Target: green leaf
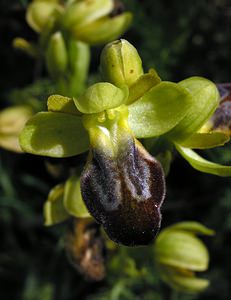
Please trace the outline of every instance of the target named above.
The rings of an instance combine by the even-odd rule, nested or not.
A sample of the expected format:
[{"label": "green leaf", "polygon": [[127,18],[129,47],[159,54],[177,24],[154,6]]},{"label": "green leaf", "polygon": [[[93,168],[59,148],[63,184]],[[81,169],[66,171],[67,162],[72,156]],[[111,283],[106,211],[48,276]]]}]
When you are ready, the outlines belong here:
[{"label": "green leaf", "polygon": [[67,180],[65,185],[64,196],[64,205],[67,211],[72,215],[79,218],[86,218],[90,217],[90,215],[84,203],[81,195],[80,184],[80,179],[78,176],[74,175]]},{"label": "green leaf", "polygon": [[55,186],[50,192],[44,206],[44,213],[45,225],[49,226],[63,221],[70,217],[65,208],[63,203],[64,189],[64,185],[62,184],[58,184],[60,185]]},{"label": "green leaf", "polygon": [[137,138],[145,138],[157,136],[164,134],[170,130],[174,127],[183,119],[187,112],[191,104],[191,96],[189,92],[185,89],[181,87],[177,84],[169,82],[162,82],[151,89],[140,99],[132,104],[128,106],[129,110],[129,116],[128,121],[130,127]]},{"label": "green leaf", "polygon": [[126,101],[126,99],[128,96],[128,88],[126,87],[123,89],[118,88],[112,84],[105,82],[101,82],[93,85],[88,88],[78,99],[74,99],[75,104],[78,110],[82,112],[87,114],[98,113],[108,109],[114,108],[119,106]]},{"label": "green leaf", "polygon": [[47,103],[48,111],[54,112],[58,112],[71,114],[76,115],[82,115],[80,111],[78,111],[75,105],[73,98],[66,97],[59,95],[51,95],[48,99]]},{"label": "green leaf", "polygon": [[126,102],[128,105],[136,101],[140,98],[153,87],[161,82],[161,80],[160,78],[154,69],[150,69],[152,70],[149,70],[149,73],[141,75],[138,79],[129,89],[129,96]]},{"label": "green leaf", "polygon": [[107,16],[93,22],[83,27],[79,30],[73,27],[72,32],[75,38],[91,45],[104,44],[108,42],[112,41],[116,39],[124,33],[130,25],[132,20],[132,14],[128,12],[119,15],[115,17],[109,17]]},{"label": "green leaf", "polygon": [[168,134],[168,138],[175,141],[179,143],[185,140],[202,127],[202,126],[210,117],[213,113],[217,107],[219,103],[219,94],[216,85],[212,82],[204,78],[200,77],[192,77],[179,82],[179,86],[180,86],[186,89],[191,93],[192,97],[192,102],[190,108],[185,116],[177,126],[171,130]]},{"label": "green leaf", "polygon": [[180,145],[186,148],[203,149],[211,148],[224,145],[226,143],[230,140],[229,136],[221,132],[210,132],[208,133],[195,133],[189,137],[189,138],[184,141],[180,143]]},{"label": "green leaf", "polygon": [[64,157],[73,156],[84,152],[88,150],[89,146],[89,141],[87,133],[82,124],[81,118],[79,117],[64,113],[46,112],[42,112],[37,114],[28,121],[22,132],[20,136],[20,144],[23,150],[30,153],[40,155],[54,157]]},{"label": "green leaf", "polygon": [[209,161],[201,157],[191,149],[182,147],[181,146],[176,144],[176,147],[180,154],[188,161],[191,166],[197,170],[202,172],[226,177],[227,176],[231,176],[231,166],[225,166],[215,163]]}]

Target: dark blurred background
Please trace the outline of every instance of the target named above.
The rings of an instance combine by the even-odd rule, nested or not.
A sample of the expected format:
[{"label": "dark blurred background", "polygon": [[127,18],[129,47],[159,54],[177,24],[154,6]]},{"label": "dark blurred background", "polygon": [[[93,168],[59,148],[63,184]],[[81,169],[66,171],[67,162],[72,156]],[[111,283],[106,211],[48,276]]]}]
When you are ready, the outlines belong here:
[{"label": "dark blurred background", "polygon": [[[203,239],[211,252],[211,261],[209,271],[204,275],[211,280],[211,287],[201,295],[191,296],[174,293],[166,286],[158,281],[153,260],[153,247],[130,249],[122,247],[108,264],[108,274],[105,280],[99,283],[88,283],[68,264],[63,247],[63,235],[66,229],[64,224],[48,228],[43,227],[42,207],[50,188],[57,183],[47,172],[42,158],[28,155],[14,154],[0,149],[0,300],[65,300],[96,299],[121,300],[125,299],[142,300],[173,300],[210,299],[229,300],[231,293],[230,275],[231,271],[231,198],[230,179],[203,174],[194,170],[178,156],[174,159],[167,181],[168,194],[163,209],[163,227],[179,221],[190,220],[199,221],[216,231],[216,237]],[[136,46],[143,60],[145,69],[155,67],[163,80],[178,81],[190,76],[197,75],[203,76],[218,83],[231,81],[231,2],[227,0],[196,0],[192,1],[172,0],[125,0],[126,8],[134,13],[134,24],[124,37]],[[28,1],[0,0],[0,38],[1,42],[0,53],[1,61],[0,88],[0,109],[14,103],[21,103],[25,97],[35,96],[46,97],[43,85],[33,83],[36,78],[34,61],[12,47],[12,39],[19,36],[36,41],[36,35],[25,23],[25,11]],[[222,148],[203,152],[204,156],[214,161],[226,164],[231,164],[230,144]],[[94,47],[92,51],[91,80],[93,80],[99,64],[99,55],[102,47]],[[45,78],[47,74],[42,72],[39,77]],[[126,267],[122,264],[126,258]],[[146,271],[138,273],[141,269]]]}]

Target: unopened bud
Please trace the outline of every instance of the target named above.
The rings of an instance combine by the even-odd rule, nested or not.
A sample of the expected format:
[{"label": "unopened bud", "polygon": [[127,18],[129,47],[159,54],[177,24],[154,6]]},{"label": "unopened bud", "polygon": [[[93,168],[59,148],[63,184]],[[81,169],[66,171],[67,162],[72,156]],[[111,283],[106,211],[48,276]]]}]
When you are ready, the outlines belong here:
[{"label": "unopened bud", "polygon": [[83,27],[99,18],[103,17],[109,13],[113,10],[113,0],[87,0],[83,1],[79,1],[75,2],[68,6],[66,11],[63,17],[63,23],[66,28],[72,30],[79,30]]},{"label": "unopened bud", "polygon": [[169,227],[161,231],[155,242],[155,259],[160,272],[161,279],[173,288],[180,291],[190,293],[197,293],[203,291],[209,284],[209,280],[198,278],[195,276],[195,272],[199,272],[207,270],[209,261],[209,254],[207,249],[200,239],[196,237],[196,234],[213,235],[213,231],[196,222],[182,222]]},{"label": "unopened bud", "polygon": [[135,47],[131,45],[128,41],[122,39],[113,42],[105,46],[102,52],[101,57],[101,63],[100,67],[104,79],[118,86],[126,84],[126,85],[130,86],[143,74],[142,63],[141,59]]},{"label": "unopened bud", "polygon": [[29,5],[27,10],[26,17],[27,22],[30,26],[33,29],[37,32],[42,32],[49,20],[58,12],[62,11],[62,7],[53,1],[34,1]]},{"label": "unopened bud", "polygon": [[63,74],[66,70],[68,62],[67,52],[64,39],[61,33],[62,32],[55,32],[51,37],[49,41],[49,43],[46,55],[46,61],[48,70],[52,77],[56,78]]}]

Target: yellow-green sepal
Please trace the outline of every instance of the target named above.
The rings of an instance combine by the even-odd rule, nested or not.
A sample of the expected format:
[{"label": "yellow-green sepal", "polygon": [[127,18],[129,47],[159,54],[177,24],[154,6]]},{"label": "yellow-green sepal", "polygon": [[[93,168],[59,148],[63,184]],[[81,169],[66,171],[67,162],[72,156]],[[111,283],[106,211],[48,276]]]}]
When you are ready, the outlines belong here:
[{"label": "yellow-green sepal", "polygon": [[47,103],[48,111],[54,112],[58,112],[71,114],[76,115],[82,115],[80,111],[78,111],[75,105],[73,98],[65,97],[61,95],[52,95],[48,98]]},{"label": "yellow-green sepal", "polygon": [[207,133],[196,133],[192,134],[189,138],[180,143],[180,145],[186,148],[199,149],[205,149],[212,148],[220,146],[222,146],[226,143],[229,142],[230,138],[229,136],[221,132],[209,132]]},{"label": "yellow-green sepal", "polygon": [[198,131],[202,126],[210,117],[213,114],[219,103],[219,93],[215,84],[209,80],[201,77],[191,77],[178,83],[182,87],[188,90],[192,97],[191,105],[187,113],[178,125],[173,128],[168,134],[168,138],[178,143],[182,142],[188,138],[194,133]]},{"label": "yellow-green sepal", "polygon": [[231,176],[231,166],[225,166],[215,163],[209,161],[205,159],[200,156],[195,152],[189,148],[185,148],[181,146],[178,144],[176,144],[176,148],[181,155],[186,159],[193,168],[197,170],[202,172],[220,176],[224,177]]},{"label": "yellow-green sepal", "polygon": [[155,70],[154,69],[150,69],[148,73],[142,75],[130,86],[129,91],[129,96],[126,102],[127,106],[128,105],[136,101],[140,98],[153,87],[161,82],[161,80],[159,76]]},{"label": "yellow-green sepal", "polygon": [[89,141],[87,133],[85,129],[82,124],[81,117],[75,116],[70,114],[54,112],[41,112],[32,117],[27,123],[21,133],[20,138],[20,145],[24,151],[30,153],[44,156],[57,157],[67,157],[76,155],[84,152],[88,150],[89,146]]},{"label": "yellow-green sepal", "polygon": [[77,218],[87,218],[91,217],[83,201],[80,188],[80,177],[76,175],[73,175],[66,181],[64,191],[64,206],[68,213],[73,216]]},{"label": "yellow-green sepal", "polygon": [[120,106],[125,102],[128,96],[128,89],[125,85],[123,88],[119,88],[112,84],[105,82],[101,82],[93,85],[88,88],[78,99],[74,99],[75,104],[78,110],[83,113],[88,114],[97,113]]},{"label": "yellow-green sepal", "polygon": [[56,186],[50,191],[50,192],[44,206],[43,213],[44,211],[44,222],[46,226],[54,225],[56,224],[64,221],[70,217],[69,213],[66,210],[63,203],[64,195],[64,184],[60,184]]},{"label": "yellow-green sepal", "polygon": [[191,105],[191,96],[188,91],[177,84],[170,82],[165,82],[163,81],[152,88],[140,98],[140,99],[128,106],[129,111],[129,115],[128,122],[130,127],[134,134],[138,138],[145,138],[159,136],[164,134],[169,131],[179,123],[183,119]]}]

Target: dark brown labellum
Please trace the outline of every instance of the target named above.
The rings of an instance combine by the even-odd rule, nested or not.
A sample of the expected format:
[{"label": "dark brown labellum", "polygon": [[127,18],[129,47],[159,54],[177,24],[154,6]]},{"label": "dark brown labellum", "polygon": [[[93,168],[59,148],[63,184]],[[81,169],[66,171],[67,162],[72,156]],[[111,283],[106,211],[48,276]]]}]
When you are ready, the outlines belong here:
[{"label": "dark brown labellum", "polygon": [[130,138],[129,141],[123,144],[118,155],[114,158],[110,157],[106,153],[94,148],[91,151],[91,158],[87,164],[82,175],[81,182],[81,189],[83,198],[89,211],[92,215],[104,228],[108,235],[113,241],[129,246],[142,245],[146,245],[153,241],[160,227],[161,217],[160,208],[165,196],[165,180],[163,171],[159,162],[155,159],[137,142],[135,143],[134,139]]}]

